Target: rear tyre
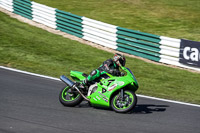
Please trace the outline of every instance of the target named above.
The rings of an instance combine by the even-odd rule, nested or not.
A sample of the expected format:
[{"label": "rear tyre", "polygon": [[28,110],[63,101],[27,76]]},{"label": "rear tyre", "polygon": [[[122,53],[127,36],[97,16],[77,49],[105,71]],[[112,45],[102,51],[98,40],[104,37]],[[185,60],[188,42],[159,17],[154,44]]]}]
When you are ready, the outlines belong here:
[{"label": "rear tyre", "polygon": [[63,88],[60,92],[59,96],[59,100],[64,106],[73,107],[79,104],[83,101],[83,97],[77,92],[77,93],[72,92],[70,87],[67,86]]},{"label": "rear tyre", "polygon": [[137,102],[137,98],[135,94],[136,93],[130,90],[124,90],[124,99],[121,98],[120,93],[115,94],[112,98],[111,101],[111,107],[115,112],[120,113],[125,113],[130,111],[135,107]]}]

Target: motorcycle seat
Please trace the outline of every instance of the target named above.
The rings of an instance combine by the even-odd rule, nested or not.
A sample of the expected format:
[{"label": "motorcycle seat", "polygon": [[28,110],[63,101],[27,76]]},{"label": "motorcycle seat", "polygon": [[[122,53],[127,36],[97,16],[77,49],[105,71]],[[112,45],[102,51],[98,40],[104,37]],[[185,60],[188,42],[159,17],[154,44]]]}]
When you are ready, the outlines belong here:
[{"label": "motorcycle seat", "polygon": [[87,77],[88,77],[88,75],[84,73],[83,72],[82,76]]}]

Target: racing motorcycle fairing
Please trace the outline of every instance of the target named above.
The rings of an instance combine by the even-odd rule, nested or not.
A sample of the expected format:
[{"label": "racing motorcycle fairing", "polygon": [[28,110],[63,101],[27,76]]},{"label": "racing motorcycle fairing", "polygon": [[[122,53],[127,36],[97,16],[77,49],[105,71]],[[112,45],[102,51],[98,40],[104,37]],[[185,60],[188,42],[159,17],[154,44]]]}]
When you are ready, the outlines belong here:
[{"label": "racing motorcycle fairing", "polygon": [[[89,87],[87,98],[90,100],[90,104],[94,106],[110,107],[110,101],[112,98],[113,94],[119,93],[121,89],[127,89],[132,90],[135,92],[138,88],[138,83],[135,77],[129,68],[123,67],[121,68],[125,74],[124,76],[120,76],[120,77],[113,76],[107,73],[107,77],[110,77],[108,78],[102,78],[100,81],[100,82],[94,84]],[[86,75],[84,73],[76,71],[72,71],[71,70],[70,75],[75,81],[81,81],[85,79],[86,77]]]}]

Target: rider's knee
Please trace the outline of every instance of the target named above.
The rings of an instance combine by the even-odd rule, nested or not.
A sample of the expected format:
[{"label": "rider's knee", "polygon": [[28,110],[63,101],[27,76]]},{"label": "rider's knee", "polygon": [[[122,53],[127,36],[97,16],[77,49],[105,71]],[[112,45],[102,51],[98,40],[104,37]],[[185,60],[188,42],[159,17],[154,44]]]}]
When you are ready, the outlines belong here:
[{"label": "rider's knee", "polygon": [[90,74],[91,77],[95,76],[96,74],[97,76],[97,70],[93,70]]}]

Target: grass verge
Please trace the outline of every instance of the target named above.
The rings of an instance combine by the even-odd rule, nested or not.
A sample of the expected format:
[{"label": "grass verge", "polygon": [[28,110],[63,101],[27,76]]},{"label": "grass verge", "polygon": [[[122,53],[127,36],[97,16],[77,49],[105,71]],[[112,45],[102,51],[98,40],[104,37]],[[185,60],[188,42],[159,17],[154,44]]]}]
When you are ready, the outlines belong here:
[{"label": "grass verge", "polygon": [[[94,48],[90,46],[79,43],[48,32],[21,22],[15,19],[11,18],[4,13],[0,12],[0,57],[0,65],[7,66],[36,73],[57,77],[63,74],[69,75],[69,71],[72,70],[82,71],[88,73],[92,70],[97,67],[105,60],[113,56],[113,54]],[[137,93],[152,96],[176,100],[193,103],[200,104],[200,97],[199,99],[200,91],[199,87],[200,85],[199,78],[200,80],[200,74],[190,72],[183,70],[148,63],[138,59],[128,58],[127,56],[127,65],[134,73],[139,83],[140,87]]]}]

